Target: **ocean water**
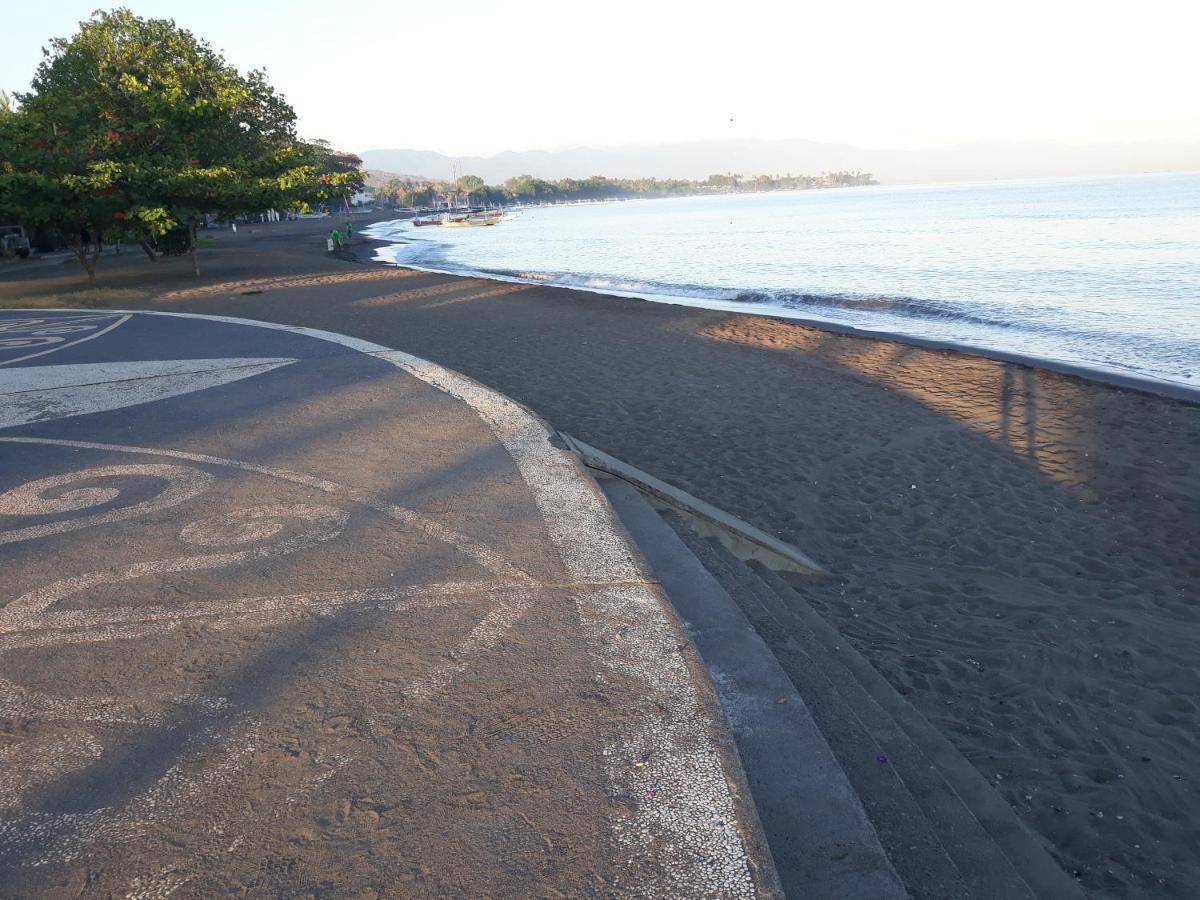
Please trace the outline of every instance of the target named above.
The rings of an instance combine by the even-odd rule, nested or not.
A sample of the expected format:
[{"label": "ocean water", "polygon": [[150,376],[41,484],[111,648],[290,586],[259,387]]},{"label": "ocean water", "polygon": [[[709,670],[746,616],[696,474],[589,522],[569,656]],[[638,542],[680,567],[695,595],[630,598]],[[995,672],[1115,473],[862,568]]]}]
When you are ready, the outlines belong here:
[{"label": "ocean water", "polygon": [[1021,354],[1184,385],[1200,391],[1200,173],[931,186],[877,187],[687,198],[533,208],[495,227],[462,229],[416,228],[406,221],[380,223],[369,230],[370,236],[394,242],[379,250],[380,261],[433,270],[579,288],[674,303],[806,319]]}]

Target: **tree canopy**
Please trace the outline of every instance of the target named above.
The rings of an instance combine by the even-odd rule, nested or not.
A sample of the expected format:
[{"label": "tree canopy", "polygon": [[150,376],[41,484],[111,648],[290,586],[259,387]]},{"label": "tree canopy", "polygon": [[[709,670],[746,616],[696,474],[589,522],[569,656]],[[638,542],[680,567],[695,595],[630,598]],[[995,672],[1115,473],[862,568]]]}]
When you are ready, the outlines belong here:
[{"label": "tree canopy", "polygon": [[126,9],[95,13],[72,39],[53,39],[27,93],[17,94],[18,108],[0,118],[0,213],[31,225],[58,228],[68,237],[92,279],[96,257],[89,255],[84,234],[132,237],[139,240],[176,238],[166,243],[194,253],[196,228],[208,213],[225,219],[245,212],[291,208],[350,194],[364,183],[357,157],[332,152],[326,144],[297,140],[294,111],[260,70],[242,75],[203,40],[165,19],[141,19]]}]

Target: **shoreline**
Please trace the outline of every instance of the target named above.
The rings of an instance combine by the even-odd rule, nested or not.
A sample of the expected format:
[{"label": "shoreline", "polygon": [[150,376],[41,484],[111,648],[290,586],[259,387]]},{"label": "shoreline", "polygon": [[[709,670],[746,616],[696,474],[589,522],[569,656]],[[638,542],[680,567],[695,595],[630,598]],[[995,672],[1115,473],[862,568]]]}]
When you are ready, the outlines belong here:
[{"label": "shoreline", "polygon": [[[395,262],[380,257],[379,252],[388,247],[409,245],[409,241],[385,240],[364,235],[363,240],[373,246],[374,254],[362,263],[446,276],[547,288],[741,315],[755,316],[793,323],[839,335],[900,343],[935,351],[947,351],[1044,370],[1120,388],[1128,389],[1194,404],[1200,404],[1200,386],[1093,364],[1055,359],[961,342],[923,337],[885,329],[871,329],[793,313],[785,308],[772,307],[770,312],[757,311],[749,304],[737,301],[622,291],[618,289],[557,284],[478,270],[459,271]],[[395,220],[381,220],[372,224],[386,225]]]},{"label": "shoreline", "polygon": [[[219,246],[201,258],[202,278],[192,278],[184,260],[125,260],[101,272],[114,306],[226,315],[334,331],[413,353],[495,388],[565,432],[804,550],[830,574],[789,581],[987,779],[1091,895],[1188,897],[1200,879],[1200,846],[1188,825],[1199,786],[1190,772],[1200,747],[1200,673],[1193,661],[1200,638],[1200,553],[1194,528],[1200,509],[1200,411],[1194,403],[977,355],[833,331],[775,317],[732,313],[365,263],[378,242],[356,241],[343,258],[326,255],[322,229],[292,225],[221,237]],[[79,272],[0,282],[0,299],[30,299],[81,286]],[[117,298],[132,287],[143,293],[136,303]]]},{"label": "shoreline", "polygon": [[[1200,405],[1200,385],[1192,386],[1182,383],[1076,363],[951,341],[928,338],[880,329],[868,329],[800,315],[792,315],[780,308],[769,313],[753,311],[738,302],[642,294],[609,289],[560,285],[477,271],[463,272],[392,262],[373,257],[368,263],[395,268],[459,278],[487,280],[590,294],[766,318],[805,326],[839,335],[906,344],[930,350],[946,351],[1039,369],[1098,383]],[[377,241],[387,246],[396,245],[395,241]]]}]

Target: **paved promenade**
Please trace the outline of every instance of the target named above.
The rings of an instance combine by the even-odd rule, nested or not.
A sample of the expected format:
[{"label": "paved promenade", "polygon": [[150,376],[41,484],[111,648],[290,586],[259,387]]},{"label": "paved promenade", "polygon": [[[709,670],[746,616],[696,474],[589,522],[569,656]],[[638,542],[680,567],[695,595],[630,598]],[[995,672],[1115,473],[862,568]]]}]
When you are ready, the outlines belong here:
[{"label": "paved promenade", "polygon": [[209,317],[101,312],[0,311],[0,896],[264,896],[773,896],[777,885],[710,686],[667,605],[596,486],[539,421],[511,401],[454,372],[378,345],[322,332]]}]

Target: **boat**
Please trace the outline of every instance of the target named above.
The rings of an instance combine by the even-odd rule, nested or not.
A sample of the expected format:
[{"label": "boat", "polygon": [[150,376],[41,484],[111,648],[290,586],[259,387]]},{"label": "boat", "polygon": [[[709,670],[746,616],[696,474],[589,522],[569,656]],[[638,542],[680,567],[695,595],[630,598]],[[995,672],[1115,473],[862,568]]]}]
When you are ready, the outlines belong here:
[{"label": "boat", "polygon": [[447,214],[442,217],[440,224],[444,227],[462,227],[493,226],[499,223],[502,217],[499,212],[489,211],[481,213],[472,213],[465,215],[455,215]]},{"label": "boat", "polygon": [[411,223],[416,227],[440,225],[442,224],[441,218],[430,218],[424,219],[418,218],[414,218]]}]

